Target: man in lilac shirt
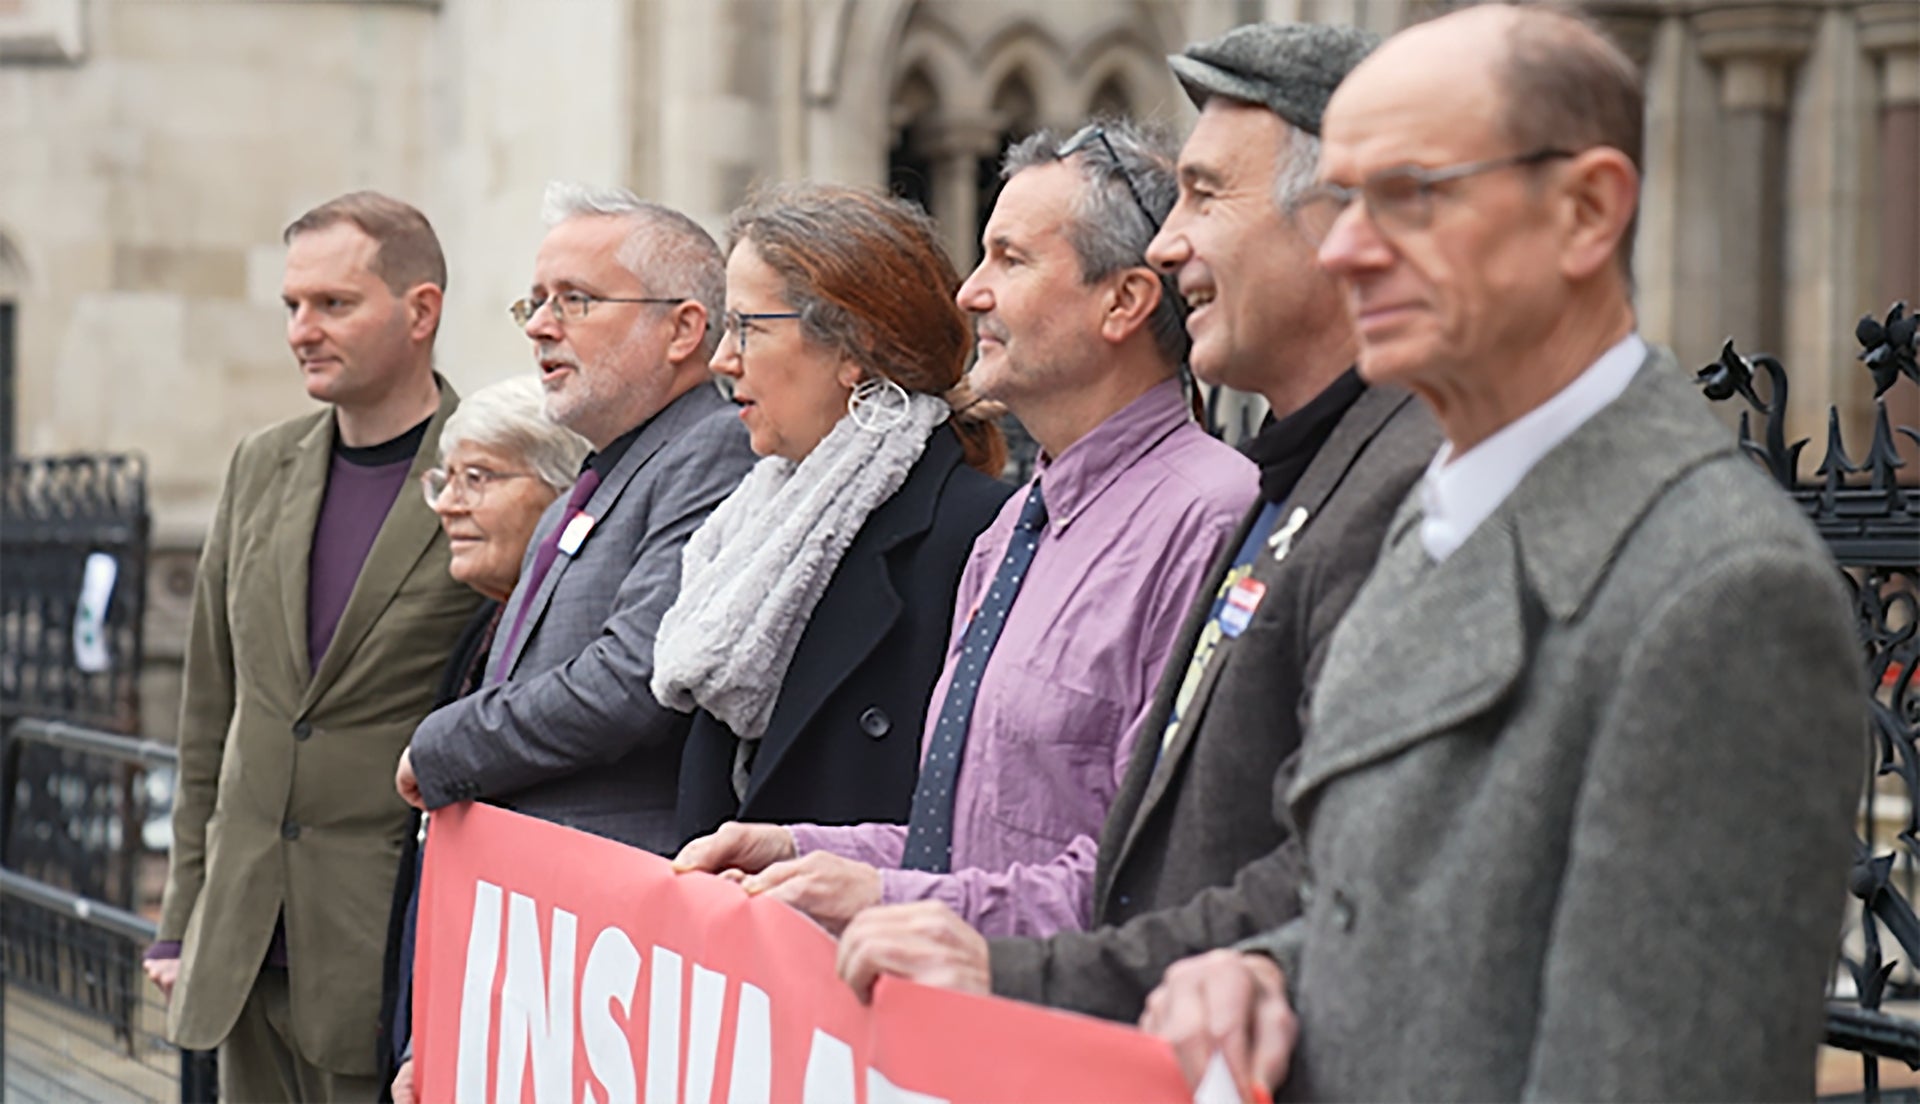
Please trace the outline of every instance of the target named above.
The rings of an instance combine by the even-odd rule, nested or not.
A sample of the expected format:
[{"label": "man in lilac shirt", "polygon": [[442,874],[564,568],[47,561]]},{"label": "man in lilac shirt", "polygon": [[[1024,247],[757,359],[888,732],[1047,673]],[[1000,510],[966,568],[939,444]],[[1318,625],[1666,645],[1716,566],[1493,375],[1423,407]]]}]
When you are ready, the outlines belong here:
[{"label": "man in lilac shirt", "polygon": [[[1037,935],[1086,927],[1097,837],[1163,665],[1203,574],[1257,492],[1256,468],[1192,422],[1177,374],[1188,345],[1179,303],[1142,255],[1176,196],[1170,147],[1126,125],[1110,124],[1061,141],[1039,134],[1010,151],[1004,172],[1007,182],[984,234],[984,260],[959,291],[959,302],[974,315],[980,355],[970,380],[978,393],[1006,404],[1043,447],[1038,474],[979,539],[961,582],[948,658],[929,716],[922,790],[946,767],[951,791],[916,793],[916,824],[924,805],[938,805],[950,838],[950,860],[907,869],[910,826],[730,825],[686,845],[676,863],[683,870],[739,871],[747,890],[787,901],[836,932],[861,908],[880,903],[938,899],[991,935]],[[941,717],[952,715],[957,679],[972,706],[958,717],[964,734],[942,734]],[[977,640],[972,621],[987,614],[1005,617],[997,640]],[[1022,514],[1044,500],[1044,522],[1036,538],[1022,531]],[[1005,566],[1024,551],[1032,564],[1009,575]]]}]

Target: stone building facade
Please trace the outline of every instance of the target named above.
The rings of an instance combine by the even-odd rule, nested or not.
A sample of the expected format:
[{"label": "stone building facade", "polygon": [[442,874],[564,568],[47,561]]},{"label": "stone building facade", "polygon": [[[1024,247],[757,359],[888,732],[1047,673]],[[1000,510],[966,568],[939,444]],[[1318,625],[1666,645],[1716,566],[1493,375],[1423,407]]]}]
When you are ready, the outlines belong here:
[{"label": "stone building facade", "polygon": [[[1092,112],[1130,114],[1183,127],[1193,115],[1161,59],[1184,44],[1256,18],[1348,21],[1386,32],[1451,5],[1440,0],[571,0],[354,0],[326,3],[231,0],[0,0],[0,430],[20,453],[135,449],[149,457],[158,542],[149,646],[162,660],[176,644],[193,555],[232,445],[248,430],[306,409],[279,324],[280,227],[308,206],[353,187],[376,187],[419,203],[442,233],[452,273],[438,355],[442,370],[464,390],[529,368],[527,350],[503,307],[522,292],[540,230],[537,201],[547,179],[617,182],[687,211],[715,230],[755,181],[805,177],[894,187],[927,201],[960,264],[971,264],[997,157],[1009,140],[1037,126],[1075,127]],[[1643,331],[1691,364],[1706,363],[1730,334],[1747,350],[1775,350],[1794,371],[1794,432],[1819,437],[1829,401],[1857,428],[1871,407],[1866,374],[1852,365],[1851,321],[1900,297],[1920,298],[1920,5],[1910,0],[1592,0],[1588,4],[1645,67],[1649,97],[1647,176],[1636,266]],[[154,732],[170,731],[165,679],[155,679]]]}]

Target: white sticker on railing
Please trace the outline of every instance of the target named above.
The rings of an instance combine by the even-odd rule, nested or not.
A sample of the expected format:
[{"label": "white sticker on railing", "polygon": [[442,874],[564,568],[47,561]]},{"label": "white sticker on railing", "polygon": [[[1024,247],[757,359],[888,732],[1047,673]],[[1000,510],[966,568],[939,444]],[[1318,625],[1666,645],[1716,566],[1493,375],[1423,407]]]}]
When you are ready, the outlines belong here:
[{"label": "white sticker on railing", "polygon": [[86,562],[74,622],[74,651],[76,664],[81,671],[88,673],[100,673],[109,669],[111,661],[107,644],[106,615],[117,575],[117,562],[111,555],[101,552],[92,552]]}]

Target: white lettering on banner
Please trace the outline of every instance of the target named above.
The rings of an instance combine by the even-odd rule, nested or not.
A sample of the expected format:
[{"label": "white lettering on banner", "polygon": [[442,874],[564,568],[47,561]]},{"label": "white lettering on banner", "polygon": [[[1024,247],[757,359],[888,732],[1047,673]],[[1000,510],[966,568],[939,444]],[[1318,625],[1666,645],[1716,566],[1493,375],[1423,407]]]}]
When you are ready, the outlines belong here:
[{"label": "white lettering on banner", "polygon": [[653,954],[647,1041],[646,1104],[676,1104],[679,1086],[680,1025],[683,960],[679,953],[654,945]]},{"label": "white lettering on banner", "polygon": [[729,1104],[771,1104],[772,1047],[770,1024],[770,1002],[765,992],[750,983],[742,981],[736,1011],[736,1032],[729,1092]]},{"label": "white lettering on banner", "polygon": [[696,965],[693,969],[692,993],[689,1016],[688,1064],[685,1091],[685,1104],[710,1104],[723,1011],[723,1006],[727,979],[724,974]]},{"label": "white lettering on banner", "polygon": [[456,1104],[484,1104],[487,1098],[487,1054],[491,1025],[491,996],[499,947],[502,891],[500,887],[482,880],[476,883],[461,1003],[455,1096]]},{"label": "white lettering on banner", "polygon": [[[640,955],[627,935],[619,929],[610,927],[600,931],[589,954],[581,982],[580,996],[581,1008],[580,1026],[585,1053],[594,1078],[605,1088],[605,1104],[635,1104],[637,1097],[632,1049],[622,1026],[609,1014],[609,1002],[618,1002],[623,1015],[631,1016],[641,964]],[[591,1102],[592,1092],[590,1084],[582,1092]]]},{"label": "white lettering on banner", "polygon": [[501,988],[500,1037],[497,1072],[498,1100],[522,1101],[522,1080],[530,1051],[532,1061],[536,1104],[568,1104],[573,1080],[575,940],[578,919],[564,909],[553,909],[551,941],[551,967],[541,949],[536,903],[531,898],[516,892],[509,897],[506,943],[506,969]]},{"label": "white lettering on banner", "polygon": [[869,1068],[867,1072],[868,1104],[950,1104],[945,1098],[909,1090],[896,1086],[877,1069]]},{"label": "white lettering on banner", "polygon": [[[543,954],[537,901],[476,879],[460,1006],[454,1099],[459,1104],[522,1100],[529,1061],[532,1067],[532,1095],[537,1104],[568,1104],[574,1078],[576,1014],[590,1076],[582,1090],[582,1104],[599,1104],[592,1082],[604,1088],[604,1104],[635,1104],[643,1078],[646,1104],[711,1104],[720,1038],[727,1021],[726,975],[686,961],[678,951],[652,946],[644,1072],[637,1069],[630,1028],[615,1019],[612,1004],[631,1022],[643,962],[628,933],[610,925],[597,933],[583,969],[575,965],[579,918],[565,909],[553,908],[550,935]],[[769,1104],[772,1096],[771,1007],[765,990],[742,980],[732,1012],[734,1034],[727,1104]],[[803,1076],[802,1098],[809,1102],[851,1101],[860,1074],[851,1045],[816,1027]],[[902,1089],[871,1068],[865,1070],[869,1104],[947,1104],[942,1098]],[[504,944],[506,966],[499,988],[499,1048],[489,1071],[495,975]],[[682,993],[691,964],[692,996],[683,1021]],[[682,1029],[687,1035],[685,1082],[680,1065]],[[498,1092],[487,1092],[490,1071]]]},{"label": "white lettering on banner", "polygon": [[813,1035],[802,1092],[803,1104],[842,1104],[856,1100],[853,1054],[850,1045],[817,1028]]}]

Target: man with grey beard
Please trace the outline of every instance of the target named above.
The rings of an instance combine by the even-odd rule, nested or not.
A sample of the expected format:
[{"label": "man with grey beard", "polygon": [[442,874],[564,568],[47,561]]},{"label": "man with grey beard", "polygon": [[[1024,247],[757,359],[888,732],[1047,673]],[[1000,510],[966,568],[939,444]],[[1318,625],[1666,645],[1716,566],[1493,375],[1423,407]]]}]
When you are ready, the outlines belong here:
[{"label": "man with grey beard", "polygon": [[425,718],[400,762],[396,782],[402,797],[423,810],[478,798],[650,850],[671,851],[680,753],[691,718],[661,707],[648,690],[657,622],[677,596],[682,547],[715,506],[734,490],[754,461],[744,426],[710,381],[707,364],[719,335],[725,282],[723,257],[713,239],[687,216],[619,190],[552,184],[545,197],[546,236],[538,253],[529,294],[510,309],[534,345],[550,418],[586,437],[595,448],[570,496],[550,506],[538,525],[518,584],[502,612],[481,688]]}]

